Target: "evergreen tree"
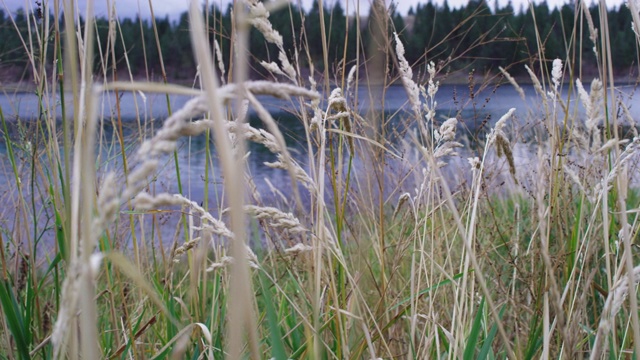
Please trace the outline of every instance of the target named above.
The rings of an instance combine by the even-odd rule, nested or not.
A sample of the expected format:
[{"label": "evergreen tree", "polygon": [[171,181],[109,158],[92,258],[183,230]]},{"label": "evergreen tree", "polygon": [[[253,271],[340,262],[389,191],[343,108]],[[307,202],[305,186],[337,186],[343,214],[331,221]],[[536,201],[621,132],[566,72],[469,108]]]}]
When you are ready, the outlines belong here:
[{"label": "evergreen tree", "polygon": [[617,10],[613,9],[608,12],[608,18],[610,29],[612,57],[613,67],[621,72],[635,62],[637,53],[636,50],[636,42],[635,35],[631,29],[632,17],[631,13],[628,7],[621,5]]},{"label": "evergreen tree", "polygon": [[426,5],[418,4],[416,8],[413,30],[411,34],[411,38],[408,41],[408,55],[407,59],[412,63],[416,62],[421,58],[426,55],[431,45],[432,33],[436,18],[436,8],[430,0]]},{"label": "evergreen tree", "polygon": [[[440,7],[429,1],[412,6],[409,12],[413,27],[405,28],[406,19],[393,8],[388,9],[384,32],[372,28],[371,18],[361,24],[361,48],[386,51],[394,30],[398,33],[407,50],[405,55],[410,63],[419,66],[427,61],[448,63],[451,58],[454,69],[471,65],[478,70],[535,62],[541,56],[550,61],[556,58],[566,59],[568,55],[581,53],[581,68],[595,70],[596,60],[593,48],[599,48],[600,43],[591,41],[583,12],[576,13],[577,4],[573,1],[557,9],[550,9],[546,3],[534,3],[515,12],[512,2],[502,7],[494,0],[493,11],[488,7],[487,0],[472,0],[462,8],[451,8],[446,0]],[[292,4],[272,12],[269,17],[272,25],[283,37],[285,53],[293,61],[294,49],[307,45],[316,70],[324,67],[320,15],[323,10],[324,16],[329,66],[334,66],[343,59],[345,47],[345,32],[349,29],[346,58],[347,63],[355,58],[357,49],[355,21],[348,19],[341,1],[336,1],[331,9],[320,8],[318,0],[314,0],[304,22],[305,43],[302,28],[302,10]],[[125,51],[133,74],[138,76],[148,70],[156,75],[160,70],[158,49],[151,21],[138,18],[119,20],[114,39],[109,39],[109,20],[96,18],[96,57],[93,70],[102,70],[100,61],[121,71],[126,69]],[[174,23],[166,16],[155,20],[164,61],[169,76],[179,78],[192,77],[195,69],[190,42],[188,13],[184,12]],[[5,10],[0,11],[0,67],[16,69],[21,75],[27,67],[27,55],[19,36],[15,33],[17,28],[23,38],[28,38],[28,18],[33,26],[44,26],[37,13],[29,14],[20,8],[13,15],[14,25],[9,19]],[[614,72],[625,74],[638,57],[635,36],[630,27],[631,14],[626,6],[609,9],[607,14]],[[216,39],[222,51],[224,64],[229,64],[232,51],[232,8],[230,3],[224,12],[214,5],[207,10],[210,46]],[[255,61],[276,60],[277,48],[266,43],[260,32],[252,30],[250,36],[250,53]],[[598,7],[593,4],[588,10],[596,28],[600,28]],[[115,63],[111,57],[110,41],[114,41]],[[516,73],[524,71],[522,66],[515,66],[509,71]],[[543,48],[539,53],[536,29]],[[52,64],[54,54],[50,51],[47,63]],[[63,13],[58,20],[64,25]],[[36,49],[33,55],[38,56],[40,49]],[[378,31],[378,35],[372,36],[372,30]],[[572,34],[576,29],[582,33]]]},{"label": "evergreen tree", "polygon": [[325,30],[328,30],[329,24],[328,25],[329,13],[324,7],[321,10],[318,0],[314,0],[311,8],[306,17],[305,24],[305,30],[307,38],[307,42],[309,47],[309,52],[313,61],[318,69],[323,69],[323,62],[322,35],[320,17],[320,11],[323,11],[323,15],[325,22]]},{"label": "evergreen tree", "polygon": [[339,61],[343,58],[345,42],[346,23],[347,21],[344,11],[339,1],[337,1],[331,10],[330,25],[328,28],[328,51],[330,63]]}]

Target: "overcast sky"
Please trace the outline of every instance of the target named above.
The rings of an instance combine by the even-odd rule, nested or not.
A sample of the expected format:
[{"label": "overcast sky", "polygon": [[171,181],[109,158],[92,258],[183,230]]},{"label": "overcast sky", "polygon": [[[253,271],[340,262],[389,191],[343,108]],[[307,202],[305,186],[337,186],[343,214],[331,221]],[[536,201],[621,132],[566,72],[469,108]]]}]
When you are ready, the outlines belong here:
[{"label": "overcast sky", "polygon": [[[145,17],[149,16],[150,12],[149,0],[95,0],[95,7],[96,13],[99,17],[106,16],[108,5],[115,3],[119,17],[132,17],[140,13]],[[189,0],[151,0],[155,17],[163,17],[167,14],[173,19],[186,10]],[[345,9],[348,7],[350,12],[354,9],[359,1],[361,13],[368,13],[370,0],[325,0],[325,4],[331,5],[336,1],[340,1]],[[15,11],[18,7],[27,8],[32,8],[35,4],[35,0],[0,0],[0,4],[10,11]],[[426,3],[428,0],[386,0],[388,5],[392,1],[397,4],[397,8],[401,14],[405,14],[411,6],[415,6],[418,3]],[[522,6],[525,7],[528,5],[528,0],[511,0],[516,10]],[[467,3],[467,0],[448,0],[450,6],[454,7],[458,7]],[[553,7],[564,4],[566,0],[547,0],[548,4]],[[225,9],[230,0],[209,0],[210,3],[215,3],[224,7]],[[625,0],[605,0],[609,6],[619,6]],[[293,0],[294,3],[300,2],[308,9],[313,0]],[[78,0],[77,2],[80,9],[84,15],[86,0]],[[498,0],[498,3],[502,6],[508,3],[509,0]],[[435,3],[442,4],[444,0],[431,0]],[[488,0],[489,5],[493,6],[495,0]],[[41,0],[49,3],[53,5],[53,0]],[[596,0],[586,0],[590,3]],[[533,0],[538,4],[539,0]]]}]

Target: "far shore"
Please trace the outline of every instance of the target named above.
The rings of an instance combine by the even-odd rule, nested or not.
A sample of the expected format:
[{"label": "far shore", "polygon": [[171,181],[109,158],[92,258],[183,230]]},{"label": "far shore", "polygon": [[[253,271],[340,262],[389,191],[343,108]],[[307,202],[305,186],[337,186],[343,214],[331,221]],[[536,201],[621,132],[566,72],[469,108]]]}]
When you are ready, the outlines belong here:
[{"label": "far shore", "polygon": [[[32,79],[19,81],[14,80],[0,81],[0,94],[36,93],[38,89],[37,86]],[[441,85],[468,85],[469,83],[471,70],[465,69],[449,73],[442,71],[436,75],[436,81],[439,81]],[[481,73],[474,71],[473,80],[476,87],[484,84],[493,85],[497,83],[504,85],[508,85],[509,83],[500,72],[493,72]],[[629,76],[614,76],[614,83],[617,85],[640,85],[640,76],[637,75],[634,77],[629,70]],[[192,87],[194,83],[194,79],[181,78],[168,78],[166,82],[188,87]],[[513,77],[519,85],[530,85],[533,83],[528,74],[513,75]],[[134,76],[134,81],[146,82],[146,81],[157,82],[163,82],[162,76],[156,74],[148,79],[145,75],[138,76]],[[399,77],[394,77],[391,82],[383,83],[380,81],[370,81],[369,84],[374,85],[403,85]],[[414,74],[420,74],[414,77],[414,80],[424,84],[428,81],[419,70],[414,70]],[[586,84],[590,83],[595,77],[593,74],[586,74],[582,76],[581,81]],[[314,77],[319,85],[323,83],[323,73],[317,71]],[[252,80],[273,80],[260,74],[253,74]],[[367,82],[365,75],[361,73],[360,78],[360,84],[365,85]],[[302,78],[307,79],[309,76],[309,69],[303,69],[303,74]],[[122,81],[129,78],[128,74],[119,74],[118,78]],[[336,81],[332,80],[330,85],[335,86]],[[569,75],[565,75],[565,82],[569,79]],[[93,81],[103,81],[97,78]],[[3,76],[6,79],[12,76]],[[423,79],[418,80],[418,76]]]}]

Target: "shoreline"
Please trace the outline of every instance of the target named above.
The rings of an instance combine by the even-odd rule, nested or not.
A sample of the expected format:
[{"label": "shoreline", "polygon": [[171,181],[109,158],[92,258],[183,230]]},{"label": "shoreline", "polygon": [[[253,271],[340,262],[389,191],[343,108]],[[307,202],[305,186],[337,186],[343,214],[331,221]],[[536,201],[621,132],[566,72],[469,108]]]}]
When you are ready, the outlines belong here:
[{"label": "shoreline", "polygon": [[[38,89],[31,79],[21,81],[0,81],[0,94],[14,94],[35,93]],[[436,74],[436,81],[440,81],[440,85],[469,85],[470,77],[468,71],[459,70],[451,73],[441,74]],[[489,85],[495,85],[499,83],[502,85],[510,85],[509,81],[499,72],[493,72],[482,74],[474,73],[473,78],[474,86]],[[614,76],[614,83],[617,85],[640,85],[640,74],[634,77],[630,74],[627,76]],[[167,83],[190,87],[194,85],[194,79],[186,78],[168,78]],[[511,75],[519,85],[532,85],[534,81],[526,74]],[[146,76],[134,76],[133,81],[163,83],[163,79],[153,74],[148,80]],[[383,85],[385,82],[377,81],[371,81],[367,82],[366,76],[360,75],[360,85]],[[386,83],[387,86],[403,86],[399,76],[394,76],[391,80]],[[595,79],[597,74],[586,74],[580,80],[586,84]],[[253,76],[250,80],[273,80],[273,77]],[[415,75],[413,80],[426,84],[427,80],[423,75],[420,79]],[[317,73],[316,80],[319,85],[323,83],[322,73]],[[309,75],[309,69],[303,69],[301,77],[306,79]],[[570,76],[565,76],[564,83],[568,82]],[[331,81],[332,88],[335,87],[336,81]],[[95,79],[96,82],[102,82],[102,79]],[[121,79],[128,78],[128,76],[120,76]]]}]

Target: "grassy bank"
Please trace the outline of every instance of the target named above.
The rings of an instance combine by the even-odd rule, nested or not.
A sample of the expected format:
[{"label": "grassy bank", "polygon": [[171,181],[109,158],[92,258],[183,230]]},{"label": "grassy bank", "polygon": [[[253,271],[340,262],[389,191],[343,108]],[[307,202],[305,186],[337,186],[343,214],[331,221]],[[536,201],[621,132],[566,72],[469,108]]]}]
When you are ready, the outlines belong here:
[{"label": "grassy bank", "polygon": [[[576,23],[589,27],[590,38],[582,38],[578,27],[564,29],[564,59],[533,58],[525,68],[536,90],[535,106],[507,111],[500,119],[487,119],[478,149],[462,149],[455,134],[465,131],[456,118],[437,119],[435,97],[447,63],[418,64],[427,71],[415,75],[383,4],[375,2],[370,30],[376,45],[368,49],[360,48],[354,62],[329,59],[325,28],[322,44],[307,44],[304,32],[293,28],[298,48],[285,48],[281,35],[270,26],[268,8],[287,4],[250,1],[234,10],[233,59],[226,63],[205,30],[216,30],[193,1],[189,24],[198,70],[190,87],[170,83],[163,70],[161,83],[137,81],[114,70],[113,64],[127,60],[127,53],[116,53],[116,43],[128,45],[112,31],[107,44],[94,51],[92,21],[80,29],[70,15],[59,21],[60,10],[73,14],[70,4],[48,3],[56,21],[35,21],[30,38],[24,41],[41,101],[39,120],[29,126],[29,135],[15,138],[3,108],[0,117],[6,153],[0,161],[7,179],[0,211],[13,216],[0,224],[1,280],[0,358],[144,359],[149,358],[355,359],[370,358],[530,359],[535,358],[631,358],[640,351],[640,334],[636,285],[640,279],[638,252],[638,149],[640,142],[627,98],[616,91],[606,15],[596,30],[583,2],[576,2]],[[147,93],[166,93],[169,117],[159,125],[140,112],[135,135],[125,138],[120,112],[97,116],[102,92],[136,92],[142,105]],[[288,99],[304,130],[307,158],[293,157],[278,124],[257,98],[258,94]],[[406,133],[388,133],[389,114],[373,109],[361,114],[355,110],[362,96],[357,85],[369,86],[370,103],[383,103],[385,88],[400,81],[407,92]],[[248,166],[246,141],[260,144],[276,156],[270,167],[287,171],[286,189],[261,194]],[[176,146],[181,139],[205,134],[204,198],[190,199],[184,175],[190,163],[179,160]],[[271,81],[249,81],[248,31],[254,26],[278,52],[260,65],[274,76]],[[591,43],[598,61],[598,77],[585,86],[580,77],[582,43]],[[320,78],[302,76],[301,65],[311,63],[309,47],[322,47],[325,65]],[[480,107],[485,99],[473,99],[478,90],[491,85],[468,73],[471,105]],[[193,98],[178,110],[169,106],[171,94],[188,94]],[[518,81],[499,68],[502,85],[521,93]],[[177,194],[162,192],[161,181],[169,175],[177,181]],[[245,122],[249,106],[261,117],[261,128]],[[96,166],[113,156],[119,157],[117,169]],[[345,36],[361,38],[359,30],[346,27]],[[177,225],[166,221],[168,212],[181,218]],[[104,121],[112,123],[110,137],[102,133]],[[62,106],[63,122],[56,122],[56,106]],[[457,153],[464,150],[472,155],[462,160]],[[620,126],[633,135],[617,133]],[[72,96],[73,109],[64,107]],[[174,174],[165,173],[168,161]],[[117,17],[108,22],[115,30]]]}]

